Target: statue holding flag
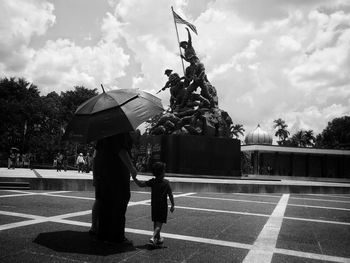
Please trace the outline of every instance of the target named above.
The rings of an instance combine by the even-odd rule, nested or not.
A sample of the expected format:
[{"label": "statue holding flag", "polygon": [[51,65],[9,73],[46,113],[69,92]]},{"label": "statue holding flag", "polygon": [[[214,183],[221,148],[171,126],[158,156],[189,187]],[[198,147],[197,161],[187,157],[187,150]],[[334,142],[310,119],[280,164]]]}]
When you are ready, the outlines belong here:
[{"label": "statue holding flag", "polygon": [[180,47],[184,49],[184,55],[181,54],[181,58],[190,63],[191,59],[195,56],[196,56],[196,53],[192,45],[192,42],[191,35],[188,28],[186,28],[186,29],[188,33],[188,41],[181,41],[180,43]]},{"label": "statue holding flag", "polygon": [[[152,134],[178,134],[185,133],[212,136],[229,137],[230,124],[224,116],[226,113],[218,108],[218,97],[215,87],[209,81],[206,74],[204,65],[199,59],[193,46],[190,29],[197,35],[197,31],[195,26],[180,17],[172,8],[173,17],[178,41],[180,54],[184,76],[181,77],[168,68],[164,74],[168,76],[168,80],[163,88],[156,93],[158,93],[170,87],[170,108],[167,114],[172,116],[178,121],[172,122],[164,115],[154,127],[150,129]],[[180,42],[178,33],[177,24],[185,24],[189,40]],[[185,69],[183,60],[191,64]],[[194,92],[199,88],[201,89],[200,94]],[[188,120],[195,120],[189,122]]]}]

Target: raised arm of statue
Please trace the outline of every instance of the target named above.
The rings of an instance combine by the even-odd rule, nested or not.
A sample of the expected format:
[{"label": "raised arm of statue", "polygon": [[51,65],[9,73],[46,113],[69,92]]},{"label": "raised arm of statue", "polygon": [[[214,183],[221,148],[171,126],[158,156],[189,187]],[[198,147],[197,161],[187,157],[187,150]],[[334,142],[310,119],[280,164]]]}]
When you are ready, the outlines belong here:
[{"label": "raised arm of statue", "polygon": [[186,29],[188,33],[188,46],[192,46],[192,41],[190,32],[188,28],[186,26]]}]

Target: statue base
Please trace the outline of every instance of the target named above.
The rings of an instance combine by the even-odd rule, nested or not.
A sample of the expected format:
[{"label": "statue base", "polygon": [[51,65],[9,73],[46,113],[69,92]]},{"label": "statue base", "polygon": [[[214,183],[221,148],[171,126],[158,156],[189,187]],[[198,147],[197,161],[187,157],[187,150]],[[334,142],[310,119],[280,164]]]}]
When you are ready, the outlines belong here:
[{"label": "statue base", "polygon": [[136,165],[139,171],[150,172],[153,163],[157,161],[165,162],[167,167],[166,172],[171,173],[183,174],[204,175],[231,176],[241,176],[240,141],[236,139],[204,136],[180,135],[162,135],[156,136],[149,135],[145,136],[141,136],[139,145],[134,154],[136,158]]}]

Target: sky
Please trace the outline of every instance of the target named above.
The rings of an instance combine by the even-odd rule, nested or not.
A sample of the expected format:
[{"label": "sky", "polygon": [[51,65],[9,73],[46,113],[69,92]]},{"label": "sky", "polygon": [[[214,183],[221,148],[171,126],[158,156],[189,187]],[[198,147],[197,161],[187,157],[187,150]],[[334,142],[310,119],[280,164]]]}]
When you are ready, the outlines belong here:
[{"label": "sky", "polygon": [[[208,79],[217,89],[220,108],[228,112],[235,124],[243,124],[247,134],[260,124],[261,128],[273,135],[273,121],[280,118],[285,120],[291,133],[301,129],[307,130],[312,129],[316,135],[321,132],[333,118],[350,115],[350,0],[344,0],[144,0],[0,0],[0,7],[0,77],[23,77],[37,85],[42,95],[54,91],[58,93],[73,90],[76,85],[100,91],[100,83],[108,90],[119,88],[137,88],[154,94],[163,87],[168,78],[163,71],[168,68],[183,75],[177,37],[171,7],[184,19],[196,26],[199,35],[192,34],[193,45],[200,59],[204,63]],[[187,40],[187,32],[184,25],[177,24],[180,40]],[[169,90],[158,94],[166,108],[169,103]]]}]

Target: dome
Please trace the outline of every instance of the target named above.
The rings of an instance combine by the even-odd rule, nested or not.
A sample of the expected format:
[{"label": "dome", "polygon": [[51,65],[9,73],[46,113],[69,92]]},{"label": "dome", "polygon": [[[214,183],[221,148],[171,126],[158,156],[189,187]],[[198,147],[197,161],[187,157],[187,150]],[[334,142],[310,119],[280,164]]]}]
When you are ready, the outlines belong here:
[{"label": "dome", "polygon": [[245,138],[245,142],[247,145],[250,144],[263,144],[272,145],[272,136],[265,131],[261,129],[260,125],[258,124],[257,128],[248,134]]}]

